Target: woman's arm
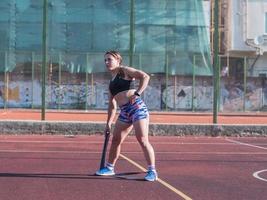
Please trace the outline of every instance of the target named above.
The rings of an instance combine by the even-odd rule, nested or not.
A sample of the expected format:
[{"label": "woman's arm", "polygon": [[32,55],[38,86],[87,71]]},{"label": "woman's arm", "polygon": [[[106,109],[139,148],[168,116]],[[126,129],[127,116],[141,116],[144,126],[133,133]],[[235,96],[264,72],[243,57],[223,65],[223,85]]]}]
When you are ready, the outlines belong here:
[{"label": "woman's arm", "polygon": [[135,69],[131,67],[124,67],[124,70],[125,74],[126,74],[132,78],[138,79],[140,81],[139,84],[138,89],[135,91],[139,94],[142,94],[143,92],[146,88],[149,82],[150,78],[150,76],[143,71]]}]

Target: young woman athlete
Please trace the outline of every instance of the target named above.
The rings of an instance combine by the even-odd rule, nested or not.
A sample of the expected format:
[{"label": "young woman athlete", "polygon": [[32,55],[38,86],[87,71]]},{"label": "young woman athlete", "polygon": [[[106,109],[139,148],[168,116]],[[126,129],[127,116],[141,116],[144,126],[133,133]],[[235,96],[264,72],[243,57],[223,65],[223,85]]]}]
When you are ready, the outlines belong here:
[{"label": "young woman athlete", "polygon": [[[115,175],[114,166],[120,154],[121,149],[121,145],[133,127],[134,129],[136,138],[141,146],[148,165],[148,170],[144,179],[148,181],[156,181],[158,177],[155,166],[155,157],[154,150],[148,139],[149,117],[148,109],[140,97],[140,96],[147,86],[150,78],[148,74],[140,70],[137,70],[131,67],[123,66],[122,63],[122,58],[119,52],[115,51],[109,51],[104,54],[105,64],[112,77],[109,86],[109,97],[108,114],[105,132],[110,133],[112,123],[116,114],[117,104],[120,108],[120,113],[114,127],[112,141],[110,149],[108,162],[105,167],[97,171],[96,174],[102,176]],[[139,79],[139,85],[137,89],[134,88],[134,81]]]}]

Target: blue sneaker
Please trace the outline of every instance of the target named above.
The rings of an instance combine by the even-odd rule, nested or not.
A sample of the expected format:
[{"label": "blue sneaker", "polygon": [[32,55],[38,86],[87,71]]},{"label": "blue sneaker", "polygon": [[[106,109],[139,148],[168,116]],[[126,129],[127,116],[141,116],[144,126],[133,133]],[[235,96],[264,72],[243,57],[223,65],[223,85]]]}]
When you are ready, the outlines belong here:
[{"label": "blue sneaker", "polygon": [[101,169],[96,172],[96,175],[101,176],[110,176],[115,175],[114,169],[111,169],[107,167],[105,167]]},{"label": "blue sneaker", "polygon": [[154,170],[149,170],[144,178],[146,181],[156,181],[158,178],[157,172]]}]

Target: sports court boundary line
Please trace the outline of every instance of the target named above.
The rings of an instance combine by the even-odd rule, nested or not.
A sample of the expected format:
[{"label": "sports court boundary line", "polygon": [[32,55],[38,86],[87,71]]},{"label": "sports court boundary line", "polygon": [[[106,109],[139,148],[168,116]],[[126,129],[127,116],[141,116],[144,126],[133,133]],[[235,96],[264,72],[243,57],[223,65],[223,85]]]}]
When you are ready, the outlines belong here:
[{"label": "sports court boundary line", "polygon": [[65,150],[67,151],[61,150],[62,151],[58,150],[21,150],[15,149],[7,150],[3,149],[2,151],[0,148],[0,153],[46,153],[50,154],[52,153],[57,154],[55,153],[62,154],[99,154],[102,152],[98,151],[69,151]]},{"label": "sports court boundary line", "polygon": [[[247,143],[245,143],[234,140],[227,138],[226,139],[227,141],[235,143],[241,145],[243,145],[256,148],[267,150],[267,148],[259,146],[254,145]],[[267,179],[260,177],[259,174],[267,171],[267,169],[265,169],[263,170],[257,171],[252,174],[253,177],[259,180],[267,182]]]},{"label": "sports court boundary line", "polygon": [[[0,139],[1,139],[0,143],[50,143],[74,143],[95,144],[103,144],[102,137],[98,139],[100,140],[91,140],[91,139],[90,136],[83,135],[86,137],[89,137],[85,139],[90,139],[90,140],[87,141],[83,140],[83,136],[80,137],[76,135],[54,135],[50,138],[44,138],[47,139],[47,140],[43,140],[39,137],[40,135],[24,135],[25,137],[29,136],[33,138],[37,136],[38,138],[34,140],[21,139],[13,139],[18,136],[16,136],[8,138],[7,137],[10,137],[5,135],[0,135]],[[156,145],[235,145],[228,142],[213,142],[215,143],[207,142],[178,142],[180,141],[175,142],[171,142],[167,141],[168,142],[163,142],[151,141]],[[135,141],[124,141],[124,144],[137,144],[137,142]],[[57,138],[55,139],[57,140],[48,140],[52,138],[52,137],[56,137],[58,136],[62,136]],[[164,136],[158,136],[161,137],[166,137]],[[76,139],[74,138],[78,139],[80,140],[74,140]],[[75,139],[73,140],[70,139]]]},{"label": "sports court boundary line", "polygon": [[[86,141],[78,140],[76,141],[72,140],[66,141],[62,139],[63,140],[57,140],[51,141],[47,140],[9,140],[5,139],[0,141],[0,143],[34,143],[51,144],[55,144],[59,143],[59,144],[63,143],[70,144],[68,143],[79,144],[103,144],[103,141]],[[228,142],[222,143],[217,143],[197,142],[157,142],[153,141],[153,144],[156,145],[230,145],[230,146],[235,144],[233,144]],[[124,144],[138,144],[134,141],[125,141]],[[74,138],[77,136],[64,136],[64,138]],[[266,143],[257,143],[257,145],[263,145]],[[1,139],[1,135],[0,138]]]},{"label": "sports court boundary line", "polygon": [[267,182],[267,179],[261,177],[258,175],[264,172],[267,172],[267,169],[263,169],[265,170],[258,171],[253,173],[253,177],[254,177],[262,181],[263,181]]},{"label": "sports court boundary line", "polygon": [[[56,150],[39,150],[21,149],[0,149],[0,153],[50,153],[69,154],[99,154],[102,152],[100,151],[80,151]],[[162,152],[158,151],[157,154],[179,154],[177,155],[183,154],[202,155],[267,155],[267,152],[197,152],[199,151],[193,152]],[[124,153],[131,154],[142,154],[142,151],[124,151]]]},{"label": "sports court boundary line", "polygon": [[[159,178],[158,179],[157,181],[162,184],[162,185],[166,187],[181,197],[185,200],[192,200],[192,198],[191,198],[171,185],[168,183]],[[127,157],[121,154],[120,155],[121,157],[129,162],[144,172],[148,171],[143,167],[134,161]]]},{"label": "sports court boundary line", "polygon": [[251,144],[238,141],[227,138],[225,140],[230,142],[238,144],[247,146],[261,149],[267,150],[267,148],[255,145]]}]

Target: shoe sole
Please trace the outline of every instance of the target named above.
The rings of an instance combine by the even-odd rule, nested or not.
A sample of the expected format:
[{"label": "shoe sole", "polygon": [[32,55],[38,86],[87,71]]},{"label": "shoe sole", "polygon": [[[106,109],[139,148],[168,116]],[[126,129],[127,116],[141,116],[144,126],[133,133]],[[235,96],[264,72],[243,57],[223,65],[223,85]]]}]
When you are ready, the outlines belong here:
[{"label": "shoe sole", "polygon": [[96,172],[95,175],[100,176],[114,176],[115,174],[116,173],[108,174],[101,174]]},{"label": "shoe sole", "polygon": [[145,178],[146,181],[153,182],[158,180],[158,177],[153,180],[147,179]]}]

